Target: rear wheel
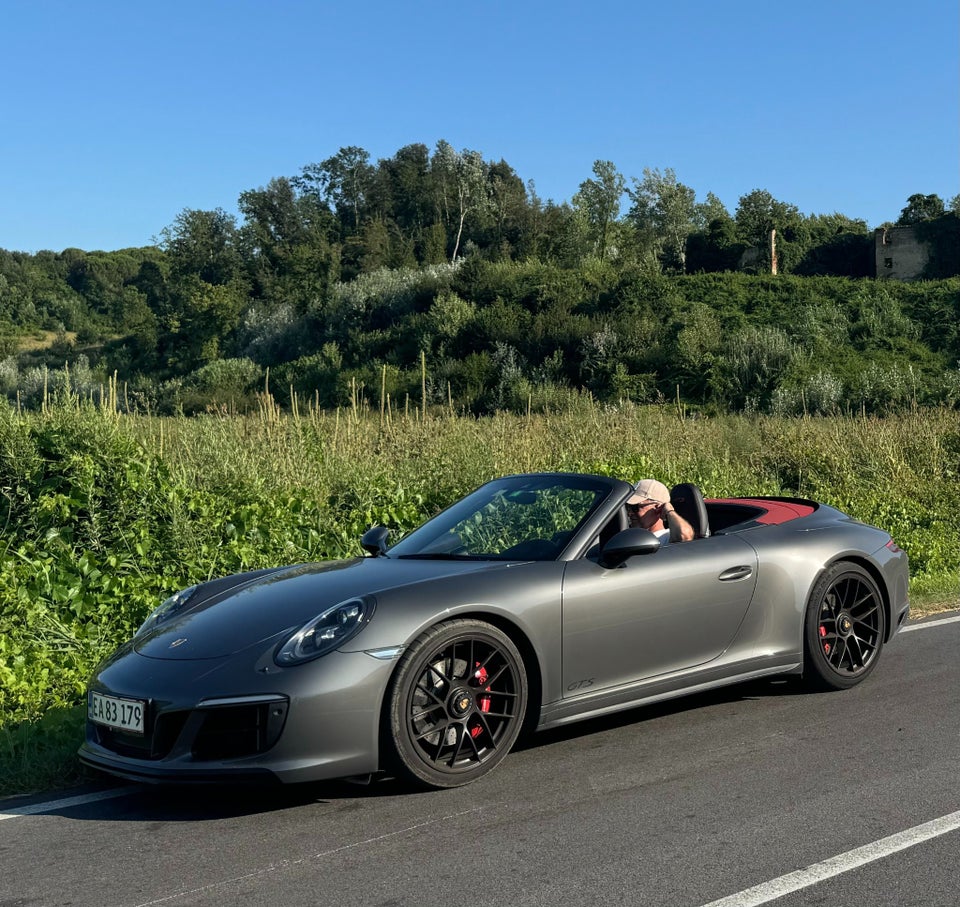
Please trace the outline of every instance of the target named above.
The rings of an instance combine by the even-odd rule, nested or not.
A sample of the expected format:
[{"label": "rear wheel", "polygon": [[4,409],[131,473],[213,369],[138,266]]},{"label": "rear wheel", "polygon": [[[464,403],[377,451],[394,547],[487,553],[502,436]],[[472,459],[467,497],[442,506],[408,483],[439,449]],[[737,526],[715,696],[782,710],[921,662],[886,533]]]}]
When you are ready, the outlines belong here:
[{"label": "rear wheel", "polygon": [[421,784],[439,788],[450,788],[467,784],[486,774],[506,756],[520,731],[527,705],[528,684],[521,656],[511,639],[495,626],[476,620],[455,620],[431,628],[419,636],[403,655],[391,688],[384,738],[388,748],[387,759],[398,773]]},{"label": "rear wheel", "polygon": [[804,680],[816,689],[846,689],[862,681],[875,667],[879,659],[885,634],[886,618],[882,597],[876,582],[866,570],[853,563],[841,561],[831,566],[817,583],[812,592],[805,619],[805,638],[806,654]]}]

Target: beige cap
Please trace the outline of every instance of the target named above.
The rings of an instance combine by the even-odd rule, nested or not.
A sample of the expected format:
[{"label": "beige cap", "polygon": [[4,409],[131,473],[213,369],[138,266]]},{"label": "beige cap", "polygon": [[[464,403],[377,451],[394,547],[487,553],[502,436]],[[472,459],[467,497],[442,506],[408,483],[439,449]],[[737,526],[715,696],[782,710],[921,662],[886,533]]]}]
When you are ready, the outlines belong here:
[{"label": "beige cap", "polygon": [[670,502],[670,492],[664,484],[654,479],[645,479],[638,482],[635,487],[634,493],[628,501],[628,503],[639,503],[647,501],[655,501],[661,504],[665,504]]}]

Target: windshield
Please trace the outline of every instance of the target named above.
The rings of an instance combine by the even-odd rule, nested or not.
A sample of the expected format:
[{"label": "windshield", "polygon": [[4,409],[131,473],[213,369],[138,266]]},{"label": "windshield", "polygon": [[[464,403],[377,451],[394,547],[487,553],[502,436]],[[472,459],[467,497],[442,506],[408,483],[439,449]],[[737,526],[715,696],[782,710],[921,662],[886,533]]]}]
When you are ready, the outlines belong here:
[{"label": "windshield", "polygon": [[554,560],[577,530],[610,492],[609,483],[583,476],[540,475],[511,477],[488,483],[416,530],[391,549],[389,554],[396,557]]}]

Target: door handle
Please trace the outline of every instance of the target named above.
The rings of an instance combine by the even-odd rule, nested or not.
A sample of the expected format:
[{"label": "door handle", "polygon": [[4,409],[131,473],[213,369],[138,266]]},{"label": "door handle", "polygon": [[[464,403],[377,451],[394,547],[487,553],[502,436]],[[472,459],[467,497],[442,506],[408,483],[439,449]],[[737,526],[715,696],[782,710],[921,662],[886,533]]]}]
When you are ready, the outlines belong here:
[{"label": "door handle", "polygon": [[753,572],[752,566],[746,565],[741,565],[725,569],[719,576],[719,580],[723,582],[735,581],[747,578],[751,576]]}]

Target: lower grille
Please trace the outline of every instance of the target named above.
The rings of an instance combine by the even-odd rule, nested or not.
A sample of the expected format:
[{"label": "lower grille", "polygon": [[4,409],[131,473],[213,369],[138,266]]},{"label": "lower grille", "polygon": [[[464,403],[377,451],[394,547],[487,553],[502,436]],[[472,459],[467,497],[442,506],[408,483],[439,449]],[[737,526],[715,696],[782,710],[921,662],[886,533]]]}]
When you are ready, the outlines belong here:
[{"label": "lower grille", "polygon": [[95,741],[105,748],[120,755],[143,759],[159,760],[167,756],[178,738],[190,713],[185,710],[160,714],[153,724],[152,732],[142,735],[133,734],[113,728],[92,724]]},{"label": "lower grille", "polygon": [[256,755],[266,751],[276,743],[284,724],[288,706],[286,700],[263,703],[235,705],[220,705],[202,710],[203,720],[193,741],[192,748],[193,757],[198,761],[234,758]]}]

